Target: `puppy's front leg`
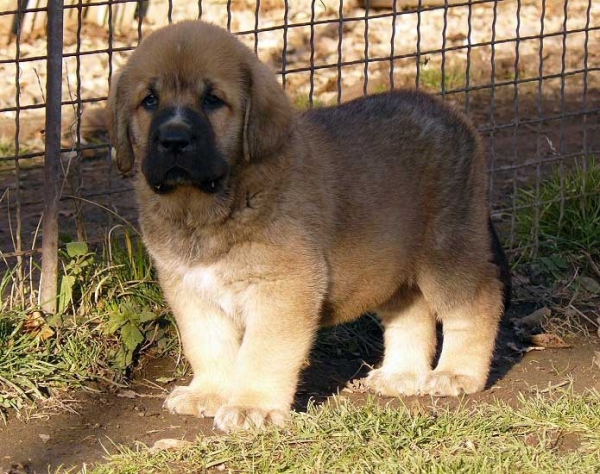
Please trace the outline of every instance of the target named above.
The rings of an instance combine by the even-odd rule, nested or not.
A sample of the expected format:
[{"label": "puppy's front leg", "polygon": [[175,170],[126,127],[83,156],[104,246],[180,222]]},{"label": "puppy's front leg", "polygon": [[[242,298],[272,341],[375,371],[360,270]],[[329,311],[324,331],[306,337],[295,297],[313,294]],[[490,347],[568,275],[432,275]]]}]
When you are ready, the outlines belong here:
[{"label": "puppy's front leg", "polygon": [[193,379],[189,386],[177,386],[166,399],[164,406],[173,413],[193,415],[198,417],[213,416],[219,408],[226,403],[232,391],[232,384],[234,376],[234,366],[241,340],[242,330],[234,322],[215,307],[175,279],[168,282],[162,281],[162,285],[167,300],[175,316],[185,355],[193,369]]},{"label": "puppy's front leg", "polygon": [[280,426],[288,419],[302,365],[308,355],[317,330],[321,297],[315,292],[307,290],[311,285],[305,280],[293,282],[260,283],[253,288],[245,306],[246,329],[236,362],[236,389],[227,405],[221,407],[215,417],[215,427],[227,432],[235,430],[274,424]]}]

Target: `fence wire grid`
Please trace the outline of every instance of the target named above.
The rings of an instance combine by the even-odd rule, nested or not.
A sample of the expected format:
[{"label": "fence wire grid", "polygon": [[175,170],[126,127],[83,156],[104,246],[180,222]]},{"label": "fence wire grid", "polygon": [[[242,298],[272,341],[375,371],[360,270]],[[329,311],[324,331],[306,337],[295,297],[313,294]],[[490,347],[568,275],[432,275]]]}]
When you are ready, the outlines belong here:
[{"label": "fence wire grid", "polygon": [[[536,194],[535,216],[546,203],[540,197],[540,185],[552,172],[561,175],[574,166],[586,167],[600,146],[598,129],[600,54],[597,49],[600,26],[600,5],[589,0],[246,0],[235,1],[109,0],[0,0],[0,258],[4,264],[4,285],[10,282],[13,300],[36,305],[56,295],[57,248],[69,241],[101,242],[114,226],[135,224],[136,214],[131,175],[119,176],[110,160],[104,109],[110,79],[143,37],[160,26],[184,19],[200,18],[220,25],[236,34],[273,68],[295,105],[300,108],[340,103],[359,96],[394,88],[420,88],[440,95],[469,116],[484,138],[489,162],[489,198],[493,216],[509,249],[525,245],[515,239],[515,217],[520,210],[519,192],[526,188]],[[536,248],[538,236],[536,219],[531,241],[525,244]]]}]

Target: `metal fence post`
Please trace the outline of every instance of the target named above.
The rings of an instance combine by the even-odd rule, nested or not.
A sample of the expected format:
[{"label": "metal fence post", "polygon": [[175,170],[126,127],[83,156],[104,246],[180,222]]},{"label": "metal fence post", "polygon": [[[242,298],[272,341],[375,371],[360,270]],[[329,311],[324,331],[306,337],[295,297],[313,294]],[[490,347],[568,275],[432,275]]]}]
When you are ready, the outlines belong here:
[{"label": "metal fence post", "polygon": [[43,221],[42,266],[40,301],[42,308],[45,312],[52,313],[56,312],[57,292],[58,250],[58,205],[60,190],[61,119],[62,85],[63,33],[63,0],[54,0],[48,3],[47,44],[47,72],[46,95],[45,142],[44,174],[45,182]]}]

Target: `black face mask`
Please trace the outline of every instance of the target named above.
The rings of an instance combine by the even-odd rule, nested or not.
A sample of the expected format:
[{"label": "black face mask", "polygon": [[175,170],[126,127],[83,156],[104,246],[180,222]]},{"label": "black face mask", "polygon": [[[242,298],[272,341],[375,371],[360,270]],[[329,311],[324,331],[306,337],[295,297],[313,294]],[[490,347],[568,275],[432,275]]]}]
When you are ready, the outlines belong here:
[{"label": "black face mask", "polygon": [[[209,121],[197,112],[190,108],[178,109],[174,107],[169,107],[157,112],[151,123],[149,138],[149,148],[146,156],[142,164],[142,171],[150,187],[159,194],[164,194],[172,191],[180,186],[193,186],[207,193],[216,193],[221,189],[229,171],[229,166],[219,151],[216,147],[214,133]],[[177,114],[181,118],[177,120],[172,120]]]}]

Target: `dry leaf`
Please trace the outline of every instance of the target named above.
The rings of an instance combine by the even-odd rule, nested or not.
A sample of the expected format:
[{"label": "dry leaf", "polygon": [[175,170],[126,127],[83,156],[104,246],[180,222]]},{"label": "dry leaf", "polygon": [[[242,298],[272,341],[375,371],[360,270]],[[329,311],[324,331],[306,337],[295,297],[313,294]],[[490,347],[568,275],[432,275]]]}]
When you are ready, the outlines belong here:
[{"label": "dry leaf", "polygon": [[183,448],[183,447],[190,446],[192,443],[188,441],[177,439],[166,438],[156,441],[150,450],[152,452],[167,450]]},{"label": "dry leaf", "polygon": [[39,336],[42,341],[47,340],[55,334],[54,330],[48,325],[41,311],[33,311],[27,315],[25,321],[23,325],[23,330],[27,333]]},{"label": "dry leaf", "polygon": [[45,324],[45,319],[44,321],[43,313],[39,311],[33,311],[26,316],[23,326],[24,332],[36,332],[41,327]]},{"label": "dry leaf", "polygon": [[530,342],[536,346],[540,347],[549,348],[568,348],[573,347],[563,341],[565,340],[554,334],[548,333],[542,333],[530,337]]}]

